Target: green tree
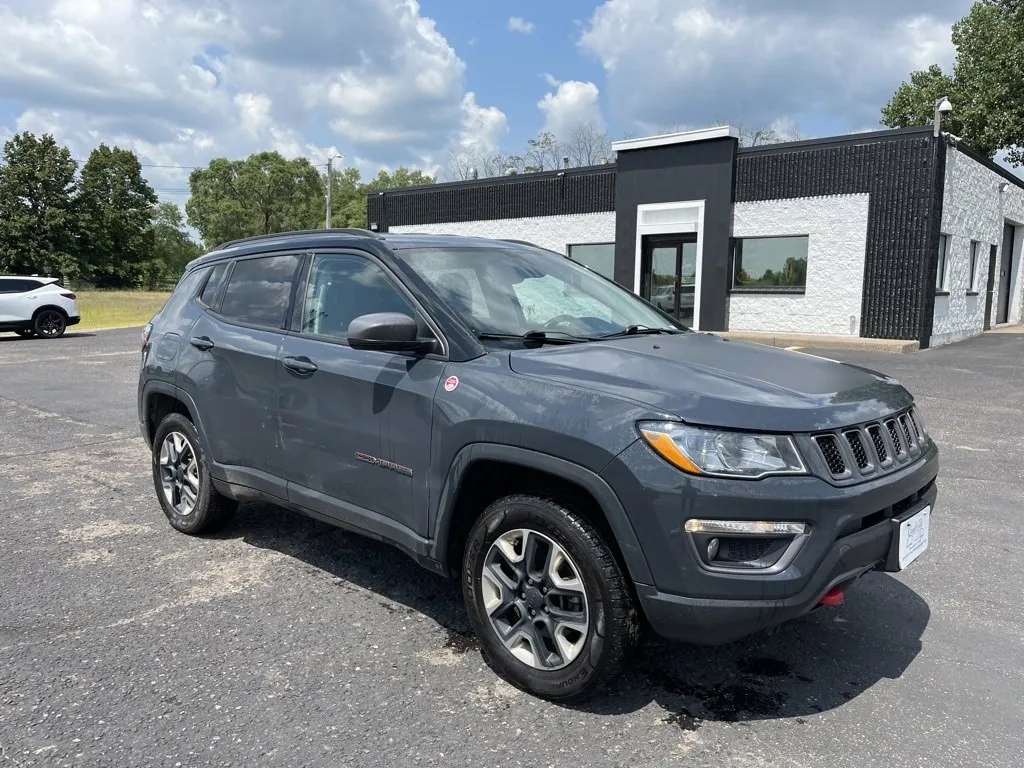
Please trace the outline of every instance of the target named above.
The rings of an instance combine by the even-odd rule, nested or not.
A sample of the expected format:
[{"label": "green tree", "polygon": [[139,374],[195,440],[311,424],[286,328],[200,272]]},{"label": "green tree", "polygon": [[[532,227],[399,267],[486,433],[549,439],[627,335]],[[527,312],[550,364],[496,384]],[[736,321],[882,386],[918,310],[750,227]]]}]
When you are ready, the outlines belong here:
[{"label": "green tree", "polygon": [[144,284],[152,290],[165,281],[174,281],[181,276],[186,265],[201,254],[201,248],[192,239],[186,230],[183,214],[177,205],[165,202],[158,205],[155,210],[152,223],[153,245],[153,258],[144,274]]},{"label": "green tree", "polygon": [[77,165],[66,148],[58,145],[51,135],[36,136],[26,131],[9,139],[3,146],[3,163],[0,167],[0,272],[41,275],[74,278],[80,274],[78,226],[79,220],[75,196],[77,189],[76,179]]},{"label": "green tree", "polygon": [[156,193],[143,176],[140,162],[133,151],[102,144],[93,150],[82,168],[79,201],[82,214],[82,242],[83,264],[88,278],[99,287],[134,287],[141,283],[153,257],[153,233],[151,227],[153,209],[157,202]]},{"label": "green tree", "polygon": [[366,227],[366,198],[358,169],[348,167],[333,172],[332,205],[332,227]]},{"label": "green tree", "polygon": [[222,158],[213,159],[207,168],[194,170],[190,176],[191,195],[186,207],[189,224],[197,230],[207,246],[242,237],[322,226],[325,204],[325,189],[321,175],[309,161],[303,158],[288,160],[276,152],[264,152],[251,155],[243,161],[232,161]]},{"label": "green tree", "polygon": [[1007,150],[1008,160],[1015,165],[1024,164],[1024,0],[980,0],[972,5],[968,14],[953,26],[952,39],[957,51],[953,74],[949,75],[933,64],[928,70],[913,72],[909,81],[902,83],[882,111],[882,124],[895,128],[929,124],[933,120],[935,101],[943,96],[949,96],[955,110],[942,121],[946,129],[963,138],[979,152],[991,156],[1002,149]]},{"label": "green tree", "polygon": [[424,172],[403,167],[399,167],[390,173],[382,169],[374,179],[359,186],[359,198],[346,209],[347,226],[367,227],[367,195],[373,192],[397,188],[429,185],[434,183],[434,178]]}]

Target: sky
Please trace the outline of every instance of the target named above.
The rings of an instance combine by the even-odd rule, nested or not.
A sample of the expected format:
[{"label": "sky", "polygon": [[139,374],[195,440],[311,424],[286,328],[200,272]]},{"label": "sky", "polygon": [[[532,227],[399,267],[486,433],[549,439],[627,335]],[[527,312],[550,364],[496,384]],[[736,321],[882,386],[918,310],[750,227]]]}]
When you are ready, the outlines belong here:
[{"label": "sky", "polygon": [[181,203],[187,198],[188,170],[218,156],[241,158],[254,151],[273,150],[323,163],[334,153],[345,157],[335,165],[357,167],[365,177],[403,164],[443,176],[451,153],[518,151],[542,129],[564,136],[584,122],[600,126],[613,138],[649,135],[669,129],[700,128],[720,122],[776,128],[810,138],[879,128],[879,110],[912,70],[953,63],[950,25],[969,10],[968,0],[525,0],[0,0],[0,139],[22,130],[52,133],[81,160],[101,141],[134,149],[161,198]]}]

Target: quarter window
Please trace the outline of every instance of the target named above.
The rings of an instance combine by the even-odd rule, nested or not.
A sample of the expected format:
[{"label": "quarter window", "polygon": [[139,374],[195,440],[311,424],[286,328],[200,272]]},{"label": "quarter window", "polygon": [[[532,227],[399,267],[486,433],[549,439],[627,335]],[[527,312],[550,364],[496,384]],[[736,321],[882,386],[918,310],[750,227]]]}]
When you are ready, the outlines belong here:
[{"label": "quarter window", "polygon": [[306,287],[303,307],[302,332],[310,334],[343,340],[347,339],[348,325],[356,318],[366,314],[389,312],[401,313],[416,318],[417,314],[407,299],[388,278],[381,267],[366,258],[347,254],[315,256]]},{"label": "quarter window", "polygon": [[749,290],[787,292],[802,292],[806,286],[809,240],[808,236],[742,238],[735,241],[733,291]]},{"label": "quarter window", "polygon": [[568,257],[586,266],[607,278],[613,279],[614,272],[615,242],[610,243],[578,244],[568,245]]},{"label": "quarter window", "polygon": [[226,319],[239,323],[272,328],[281,328],[285,326],[295,272],[301,262],[298,255],[281,255],[241,260],[236,262],[226,288],[220,313]]},{"label": "quarter window", "polygon": [[200,300],[206,307],[215,308],[219,293],[224,283],[224,280],[229,264],[228,262],[223,262],[214,266],[206,283],[200,295]]}]

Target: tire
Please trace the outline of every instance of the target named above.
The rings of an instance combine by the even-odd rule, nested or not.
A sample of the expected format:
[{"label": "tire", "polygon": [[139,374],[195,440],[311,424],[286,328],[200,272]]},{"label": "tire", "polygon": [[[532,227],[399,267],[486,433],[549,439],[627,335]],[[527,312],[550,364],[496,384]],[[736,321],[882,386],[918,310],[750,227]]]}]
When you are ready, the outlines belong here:
[{"label": "tire", "polygon": [[[562,701],[583,699],[616,675],[639,638],[639,626],[634,601],[627,580],[608,545],[584,518],[553,500],[531,495],[514,495],[495,502],[488,507],[474,525],[467,540],[462,569],[463,592],[470,622],[478,638],[484,659],[496,673],[520,689],[546,699]],[[522,583],[531,573],[535,579]]]},{"label": "tire", "polygon": [[43,339],[55,339],[63,336],[67,327],[67,318],[60,310],[54,309],[42,309],[36,315],[33,322],[33,329],[36,336]]},{"label": "tire", "polygon": [[162,420],[155,433],[152,452],[152,470],[155,489],[163,511],[171,525],[178,531],[192,535],[214,532],[222,527],[231,519],[237,508],[237,502],[220,494],[213,486],[208,464],[197,429],[187,417],[177,413],[171,413]]},{"label": "tire", "polygon": [[35,336],[35,332],[31,330],[25,329],[17,330],[16,329],[15,333],[23,338],[31,338]]}]

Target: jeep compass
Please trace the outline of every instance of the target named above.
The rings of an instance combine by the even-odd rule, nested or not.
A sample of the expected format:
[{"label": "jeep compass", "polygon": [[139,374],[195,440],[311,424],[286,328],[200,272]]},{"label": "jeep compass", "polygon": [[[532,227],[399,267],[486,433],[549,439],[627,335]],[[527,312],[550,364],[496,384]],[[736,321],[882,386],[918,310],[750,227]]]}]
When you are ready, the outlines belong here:
[{"label": "jeep compass", "polygon": [[258,237],[226,244],[190,264],[170,299],[144,331],[139,396],[140,425],[151,449],[155,494],[172,527],[196,535],[224,525],[240,500],[266,500],[392,544],[437,573],[460,579],[468,615],[486,660],[496,672],[526,691],[552,699],[579,698],[616,674],[644,627],[671,639],[700,644],[726,643],[842,600],[845,591],[869,570],[900,571],[926,550],[939,456],[911,394],[887,376],[839,362],[691,331],[633,293],[556,253],[523,243],[447,236],[321,230]]}]

